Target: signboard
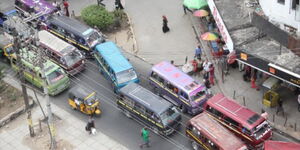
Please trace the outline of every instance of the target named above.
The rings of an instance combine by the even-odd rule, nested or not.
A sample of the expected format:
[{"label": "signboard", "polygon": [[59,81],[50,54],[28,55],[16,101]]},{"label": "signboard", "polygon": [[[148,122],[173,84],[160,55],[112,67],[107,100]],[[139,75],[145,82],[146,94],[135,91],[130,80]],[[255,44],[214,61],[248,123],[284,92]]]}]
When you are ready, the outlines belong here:
[{"label": "signboard", "polygon": [[[298,87],[300,88],[300,75],[288,70],[281,67],[277,65],[271,63],[267,61],[257,57],[251,54],[245,53],[244,51],[240,50],[236,50],[238,60],[243,63],[248,64],[255,67],[261,71],[268,74],[273,76],[288,83]],[[243,58],[243,54],[244,55],[248,56],[246,57],[252,59],[247,59]]]},{"label": "signboard", "polygon": [[214,2],[214,0],[207,0],[208,5],[211,11],[215,21],[221,34],[221,35],[225,42],[227,47],[231,53],[234,49],[234,45],[232,40],[226,27],[218,10]]}]

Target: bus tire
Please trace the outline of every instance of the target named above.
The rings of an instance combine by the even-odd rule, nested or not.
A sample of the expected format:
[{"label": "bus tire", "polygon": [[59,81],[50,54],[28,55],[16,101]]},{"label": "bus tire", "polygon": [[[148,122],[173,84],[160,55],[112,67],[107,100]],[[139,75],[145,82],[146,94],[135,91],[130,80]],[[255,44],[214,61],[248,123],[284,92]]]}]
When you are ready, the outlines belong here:
[{"label": "bus tire", "polygon": [[193,150],[200,150],[199,144],[197,142],[193,141],[191,141],[191,143]]},{"label": "bus tire", "polygon": [[182,113],[186,113],[187,111],[186,107],[182,105],[181,104],[179,108]]}]

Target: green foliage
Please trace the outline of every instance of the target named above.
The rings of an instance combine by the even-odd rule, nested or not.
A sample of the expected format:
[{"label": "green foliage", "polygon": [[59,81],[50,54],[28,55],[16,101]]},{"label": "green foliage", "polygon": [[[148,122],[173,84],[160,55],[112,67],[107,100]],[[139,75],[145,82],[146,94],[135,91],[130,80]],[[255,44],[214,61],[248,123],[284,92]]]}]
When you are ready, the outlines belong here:
[{"label": "green foliage", "polygon": [[101,30],[107,30],[109,26],[113,24],[114,22],[114,17],[113,13],[108,12],[103,6],[93,5],[91,5],[85,8],[81,11],[81,17],[83,20],[85,22],[90,26],[94,27],[95,26],[99,28]]}]

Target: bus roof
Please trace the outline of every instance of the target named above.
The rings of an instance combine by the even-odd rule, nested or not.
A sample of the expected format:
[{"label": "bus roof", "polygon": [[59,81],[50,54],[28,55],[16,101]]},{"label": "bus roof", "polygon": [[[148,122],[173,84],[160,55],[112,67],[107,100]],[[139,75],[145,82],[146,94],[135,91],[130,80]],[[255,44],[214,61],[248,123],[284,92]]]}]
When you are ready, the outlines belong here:
[{"label": "bus roof", "polygon": [[44,45],[49,48],[55,51],[58,55],[63,56],[69,53],[74,49],[77,49],[74,46],[66,42],[55,36],[49,32],[45,30],[42,30],[38,32],[39,41]]},{"label": "bus roof", "polygon": [[203,112],[196,116],[191,119],[190,122],[191,124],[204,134],[211,140],[215,143],[222,147],[223,150],[237,150],[246,145],[238,138],[232,133],[227,129],[217,122],[217,121],[210,118],[206,112]]},{"label": "bus roof", "polygon": [[[29,60],[35,60],[36,58],[37,57],[35,52],[27,50],[27,48],[22,48],[24,49],[20,49],[20,55],[22,59],[23,57],[22,61],[26,66],[37,71],[42,71],[39,69],[41,69],[40,67],[35,65],[28,61]],[[45,70],[44,68],[45,72],[45,75],[47,75],[51,73],[55,70],[59,69],[60,67],[51,61],[47,59],[46,62],[43,63]]]},{"label": "bus roof", "polygon": [[279,141],[275,141],[267,140],[269,141],[265,141],[264,144],[264,150],[298,150],[300,149],[300,145],[299,143],[287,142]]},{"label": "bus roof", "polygon": [[95,49],[102,57],[103,57],[110,67],[114,72],[115,73],[121,72],[125,70],[127,70],[133,68],[133,67],[123,55],[120,51],[116,44],[112,42],[104,42],[106,43],[98,44]]},{"label": "bus roof", "polygon": [[120,93],[130,98],[146,107],[148,109],[159,115],[164,112],[173,105],[162,98],[156,95],[150,91],[141,86],[137,84],[132,82],[133,83],[130,83],[124,87],[120,89]]},{"label": "bus roof", "polygon": [[233,100],[226,97],[222,94],[220,93],[218,94],[217,94],[208,100],[207,103],[208,105],[212,106],[219,111],[228,116],[230,116],[230,118],[241,124],[249,130],[251,130],[252,129],[265,120],[265,119],[255,112],[239,104]]},{"label": "bus roof", "polygon": [[49,3],[44,0],[17,0],[28,6],[35,9],[38,12],[45,12],[43,13],[48,14],[52,12],[56,9],[53,5]]},{"label": "bus roof", "polygon": [[168,79],[168,81],[185,92],[189,94],[191,92],[201,87],[205,88],[203,87],[205,86],[198,83],[198,82],[188,75],[184,73],[176,67],[174,66],[170,63],[166,61],[164,61],[157,64],[152,67],[152,70],[161,76],[165,79]]},{"label": "bus roof", "polygon": [[87,39],[91,33],[93,33],[94,30],[88,26],[82,23],[75,19],[65,16],[50,16],[48,20],[49,22],[55,25],[58,25],[71,32],[81,37],[85,37],[83,38]]}]

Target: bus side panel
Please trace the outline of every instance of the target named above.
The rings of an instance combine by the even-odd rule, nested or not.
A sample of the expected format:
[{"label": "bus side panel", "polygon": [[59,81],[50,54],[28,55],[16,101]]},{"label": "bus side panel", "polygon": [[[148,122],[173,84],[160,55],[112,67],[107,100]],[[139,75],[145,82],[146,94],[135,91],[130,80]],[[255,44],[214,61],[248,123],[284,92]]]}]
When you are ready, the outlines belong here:
[{"label": "bus side panel", "polygon": [[133,117],[136,119],[137,119],[143,123],[146,124],[151,127],[156,127],[159,131],[163,131],[163,130],[162,126],[158,126],[157,124],[159,124],[152,119],[137,111],[133,108],[129,106],[125,103],[124,102],[124,101],[118,99],[117,102],[118,107],[123,111],[128,111],[132,116]]}]

